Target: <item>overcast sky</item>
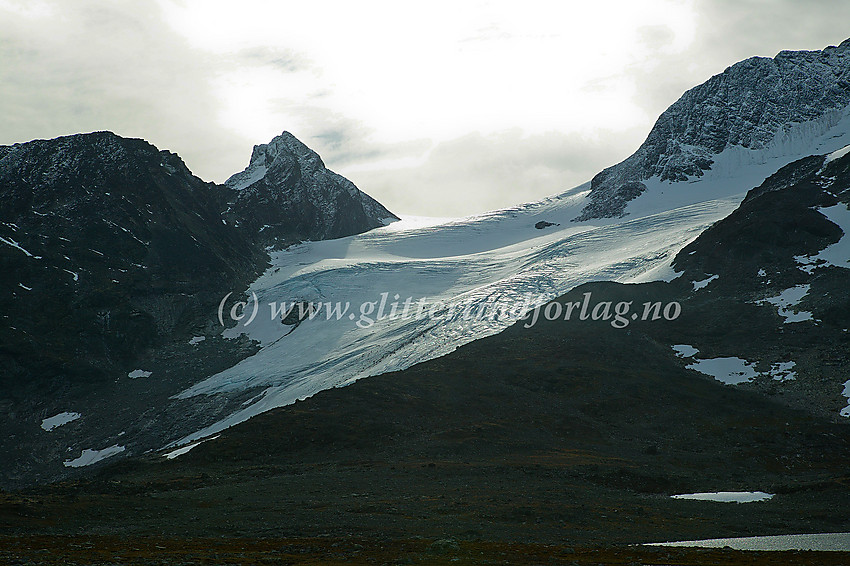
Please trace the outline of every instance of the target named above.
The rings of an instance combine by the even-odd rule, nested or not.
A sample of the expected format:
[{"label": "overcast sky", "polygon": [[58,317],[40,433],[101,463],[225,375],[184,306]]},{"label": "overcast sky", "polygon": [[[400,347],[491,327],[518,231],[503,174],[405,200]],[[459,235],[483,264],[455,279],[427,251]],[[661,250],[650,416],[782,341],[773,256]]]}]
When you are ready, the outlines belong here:
[{"label": "overcast sky", "polygon": [[667,0],[604,2],[477,1],[423,2],[216,0],[0,0],[0,145],[100,129],[140,138],[179,154],[194,173],[206,180],[220,182],[246,166],[253,148],[287,129],[320,154],[328,165],[399,214],[455,216],[491,210],[545,197],[587,181],[598,171],[625,158],[638,147],[661,112],[687,90],[739,60],[755,55],[772,57],[782,49],[821,49],[850,37],[850,3],[837,1]]}]

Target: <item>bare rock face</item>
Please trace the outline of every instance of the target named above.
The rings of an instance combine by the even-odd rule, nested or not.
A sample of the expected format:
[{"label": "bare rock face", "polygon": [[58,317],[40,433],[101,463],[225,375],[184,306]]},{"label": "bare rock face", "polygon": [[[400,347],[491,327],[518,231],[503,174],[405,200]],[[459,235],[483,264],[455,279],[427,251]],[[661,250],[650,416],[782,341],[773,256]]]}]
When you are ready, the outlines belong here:
[{"label": "bare rock face", "polygon": [[755,150],[766,148],[776,136],[794,125],[818,119],[827,113],[847,106],[850,101],[850,38],[837,47],[828,47],[821,51],[782,51],[774,58],[753,57],[736,64],[687,92],[659,117],[646,140],[632,156],[596,175],[591,182],[590,202],[576,221],[623,216],[627,203],[645,191],[644,181],[656,177],[663,181],[686,181],[700,176],[712,166],[715,156],[732,145]]},{"label": "bare rock face", "polygon": [[376,201],[361,191],[349,180],[327,169],[318,155],[287,131],[268,143],[255,146],[248,167],[227,180],[225,185],[237,192],[224,218],[236,223],[270,245],[278,245],[298,239],[318,240],[336,238],[360,233],[383,225],[398,218]]},{"label": "bare rock face", "polygon": [[24,380],[31,370],[40,374],[82,375],[97,380],[123,370],[141,351],[162,343],[172,335],[188,332],[194,318],[214,307],[218,295],[248,283],[265,265],[267,256],[261,248],[221,222],[220,211],[225,199],[221,189],[194,176],[176,154],[159,150],[143,140],[122,138],[110,132],[98,132],[18,144],[0,149],[0,287],[0,305],[5,319],[0,328],[0,358],[11,359],[0,372],[0,383],[12,373]]}]

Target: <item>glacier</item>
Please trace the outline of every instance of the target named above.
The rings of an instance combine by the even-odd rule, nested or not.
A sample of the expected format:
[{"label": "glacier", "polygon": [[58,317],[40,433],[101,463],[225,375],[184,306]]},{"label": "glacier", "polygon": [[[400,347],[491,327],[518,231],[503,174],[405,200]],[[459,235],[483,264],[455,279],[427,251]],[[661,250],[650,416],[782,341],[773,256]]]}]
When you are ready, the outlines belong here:
[{"label": "glacier", "polygon": [[[246,303],[254,299],[268,312],[270,303],[309,302],[349,303],[355,307],[385,297],[422,300],[436,307],[439,318],[385,318],[361,329],[349,318],[307,317],[294,329],[267,315],[225,331],[226,338],[244,334],[262,345],[257,354],[176,394],[176,399],[261,388],[263,392],[233,414],[167,445],[168,449],[196,442],[263,412],[301,400],[325,389],[347,385],[359,379],[401,369],[449,353],[465,343],[499,332],[523,316],[522,308],[533,309],[583,283],[604,280],[624,283],[671,279],[676,276],[670,265],[676,254],[710,225],[731,213],[752,188],[783,166],[808,155],[826,155],[847,146],[850,116],[847,108],[781,129],[770,142],[754,149],[731,145],[713,157],[713,165],[700,176],[683,181],[663,180],[660,174],[645,180],[646,190],[626,204],[623,216],[574,221],[589,203],[590,182],[544,200],[486,214],[428,223],[419,219],[403,220],[356,236],[306,243],[271,253],[271,267],[250,286]],[[463,312],[486,306],[502,307],[502,315],[487,319],[464,318]],[[533,228],[540,220],[560,225],[540,230]]]}]

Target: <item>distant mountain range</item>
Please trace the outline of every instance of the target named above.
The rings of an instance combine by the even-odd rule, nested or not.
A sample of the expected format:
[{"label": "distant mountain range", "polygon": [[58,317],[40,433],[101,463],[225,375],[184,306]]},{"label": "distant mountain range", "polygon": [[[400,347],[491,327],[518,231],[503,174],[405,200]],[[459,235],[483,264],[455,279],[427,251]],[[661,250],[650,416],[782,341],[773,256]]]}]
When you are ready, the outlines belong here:
[{"label": "distant mountain range", "polygon": [[[842,371],[848,326],[845,255],[847,158],[842,149],[850,144],[850,40],[819,52],[781,52],[775,59],[747,59],[688,92],[660,117],[646,141],[632,157],[599,173],[591,182],[542,201],[433,226],[408,228],[403,221],[377,230],[396,217],[343,178],[327,170],[318,156],[288,133],[255,147],[248,167],[219,186],[194,177],[178,157],[142,142],[100,132],[0,148],[0,302],[2,306],[0,396],[1,449],[8,457],[0,467],[0,485],[15,486],[88,473],[90,464],[190,446],[260,414],[366,377],[406,369],[513,326],[528,309],[586,288],[627,301],[646,296],[681,304],[681,319],[604,332],[605,343],[616,350],[623,336],[641,335],[647,363],[661,364],[679,379],[703,379],[729,390],[712,398],[716,406],[743,388],[771,406],[789,405],[819,423],[843,422],[847,396]],[[215,314],[225,296],[267,309],[270,303],[350,304],[351,314],[335,319],[320,316],[292,326],[267,315],[223,329]],[[354,325],[365,304],[407,300],[426,299],[433,317],[373,317],[365,328]],[[518,336],[514,325],[510,345],[492,339],[483,364],[487,372],[500,372],[500,348],[532,352],[540,336],[534,332]],[[502,314],[488,319],[467,316],[483,308],[502,308]],[[568,380],[571,365],[561,361],[553,373]],[[613,418],[600,405],[599,422]],[[604,371],[604,353],[598,351],[599,371]],[[659,444],[672,431],[657,430]]]}]

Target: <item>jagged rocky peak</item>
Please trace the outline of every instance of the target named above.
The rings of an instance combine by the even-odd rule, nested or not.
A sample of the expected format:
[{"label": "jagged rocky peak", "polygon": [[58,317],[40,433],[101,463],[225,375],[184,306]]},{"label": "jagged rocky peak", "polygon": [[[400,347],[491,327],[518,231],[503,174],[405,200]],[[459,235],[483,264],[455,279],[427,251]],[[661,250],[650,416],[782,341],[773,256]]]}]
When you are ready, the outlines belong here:
[{"label": "jagged rocky peak", "polygon": [[793,126],[817,120],[846,108],[850,102],[850,38],[836,47],[832,46],[820,51],[782,51],[775,58],[753,57],[736,64],[687,92],[660,116],[645,141],[635,153],[624,161],[597,174],[591,181],[590,203],[576,220],[623,216],[627,203],[646,190],[644,182],[652,178],[673,182],[692,180],[701,176],[712,167],[716,156],[728,148],[735,146],[755,151],[768,149],[782,133],[788,133]]},{"label": "jagged rocky peak", "polygon": [[224,218],[260,235],[267,244],[279,245],[301,239],[324,239],[341,237],[363,232],[383,225],[398,218],[376,201],[358,189],[350,180],[327,169],[318,154],[309,148],[289,132],[284,132],[267,143],[254,146],[249,167],[226,180],[225,185],[237,191]]},{"label": "jagged rocky peak", "polygon": [[249,165],[245,170],[230,177],[224,184],[234,189],[241,190],[250,186],[268,175],[273,181],[281,186],[287,181],[288,176],[296,172],[300,173],[304,172],[315,173],[325,168],[324,164],[319,155],[304,144],[288,131],[284,131],[281,135],[274,138],[267,144],[259,144],[254,146]]}]

